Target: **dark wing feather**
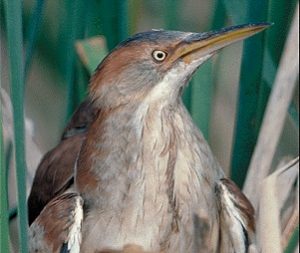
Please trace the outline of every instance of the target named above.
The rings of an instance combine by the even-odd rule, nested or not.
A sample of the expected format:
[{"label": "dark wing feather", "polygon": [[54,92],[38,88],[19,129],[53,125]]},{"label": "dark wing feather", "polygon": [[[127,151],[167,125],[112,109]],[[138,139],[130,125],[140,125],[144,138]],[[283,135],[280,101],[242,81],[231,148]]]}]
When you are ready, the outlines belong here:
[{"label": "dark wing feather", "polygon": [[32,223],[42,210],[47,203],[53,198],[59,194],[62,193],[61,189],[66,189],[65,185],[69,185],[69,183],[73,176],[75,163],[83,141],[86,135],[82,134],[80,135],[76,135],[70,138],[64,140],[56,147],[47,153],[44,157],[40,163],[36,172],[30,194],[28,199],[29,221],[29,225]]},{"label": "dark wing feather", "polygon": [[254,210],[250,202],[237,186],[229,179],[223,178],[218,182],[216,186],[217,200],[219,208],[220,224],[220,253],[248,253],[250,245],[253,245],[255,240],[255,223]]},{"label": "dark wing feather", "polygon": [[70,252],[79,253],[81,240],[81,227],[83,216],[83,199],[76,193],[65,193],[55,198],[48,203],[30,227],[29,232],[29,246],[30,252],[40,253],[41,252],[51,252],[55,253],[64,252]]}]

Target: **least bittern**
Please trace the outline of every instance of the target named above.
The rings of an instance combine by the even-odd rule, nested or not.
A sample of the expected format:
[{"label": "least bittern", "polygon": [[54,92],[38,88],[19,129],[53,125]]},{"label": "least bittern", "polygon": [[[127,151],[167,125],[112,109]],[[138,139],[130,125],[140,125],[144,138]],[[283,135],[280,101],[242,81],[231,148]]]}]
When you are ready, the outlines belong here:
[{"label": "least bittern", "polygon": [[[91,125],[83,142],[75,168],[75,182],[70,192],[60,195],[48,204],[31,227],[30,232],[32,252],[42,251],[57,252],[68,250],[75,252],[132,252],[197,253],[206,252],[241,253],[246,252],[254,237],[254,225],[253,210],[248,200],[229,179],[224,179],[224,174],[203,137],[189,115],[181,100],[182,91],[193,74],[201,64],[213,56],[219,49],[264,30],[270,25],[263,23],[229,27],[216,32],[200,33],[192,33],[157,30],[137,34],[123,42],[104,59],[92,77],[88,96],[94,107],[100,111]],[[48,224],[51,217],[56,229]]]}]

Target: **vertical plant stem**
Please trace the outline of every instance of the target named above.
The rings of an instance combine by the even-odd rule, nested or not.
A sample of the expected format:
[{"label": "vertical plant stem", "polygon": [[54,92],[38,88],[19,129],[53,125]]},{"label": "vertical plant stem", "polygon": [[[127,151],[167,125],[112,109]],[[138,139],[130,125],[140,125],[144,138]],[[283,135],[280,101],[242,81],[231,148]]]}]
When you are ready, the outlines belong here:
[{"label": "vertical plant stem", "polygon": [[129,25],[129,34],[134,34],[132,33],[136,32],[139,19],[139,18],[142,14],[141,15],[142,11],[141,9],[143,2],[139,0],[128,0],[129,16],[128,14],[129,21],[128,19]]},{"label": "vertical plant stem", "polygon": [[65,21],[69,24],[65,27],[66,39],[65,37],[66,43],[66,49],[68,54],[65,59],[66,69],[65,77],[67,85],[67,101],[66,120],[70,117],[74,110],[76,106],[77,100],[75,85],[76,81],[76,74],[75,69],[76,71],[75,50],[75,40],[83,36],[85,22],[83,16],[84,18],[84,13],[85,1],[81,0],[68,0],[66,3],[66,8],[67,16]]},{"label": "vertical plant stem", "polygon": [[76,101],[79,103],[83,101],[86,96],[87,92],[87,88],[89,80],[89,75],[88,73],[79,60],[76,61],[77,80],[77,84],[75,88],[76,97]]},{"label": "vertical plant stem", "polygon": [[197,125],[201,130],[205,138],[208,139],[209,135],[209,126],[211,110],[212,100],[213,89],[212,68],[212,61],[207,61],[209,62],[204,63],[194,76],[192,84],[190,107],[190,111],[193,119]]},{"label": "vertical plant stem", "polygon": [[[8,189],[7,185],[6,166],[4,146],[3,133],[2,109],[2,103],[0,98],[0,197],[1,195],[0,202],[0,252],[9,252],[9,235],[8,212]],[[1,57],[0,58],[0,77],[2,73]],[[0,80],[0,93],[2,88],[1,83],[1,77]],[[0,11],[2,8],[2,2],[0,2]],[[1,39],[0,41],[0,49],[1,47]]]},{"label": "vertical plant stem", "polygon": [[[260,193],[260,186],[262,181],[269,173],[281,133],[285,120],[287,111],[291,101],[294,89],[299,73],[299,56],[298,43],[295,43],[299,35],[298,26],[299,28],[299,10],[297,10],[285,48],[269,101],[267,106],[265,115],[256,146],[255,151],[252,157],[244,189],[245,192],[256,208],[258,204],[258,197]],[[256,188],[252,186],[256,184]]]},{"label": "vertical plant stem", "polygon": [[[9,252],[9,234],[8,217],[8,192],[7,181],[6,170],[5,159],[4,144],[3,139],[2,122],[2,118],[1,118],[0,119],[0,193],[1,197],[0,202],[0,214],[1,212],[0,221],[0,251],[3,252]],[[1,117],[1,112],[1,108],[0,109],[0,117]],[[1,103],[0,106],[1,107]]]},{"label": "vertical plant stem", "polygon": [[[280,58],[283,50],[284,44],[286,39],[297,1],[293,0],[283,1],[274,0],[270,0],[268,16],[268,22],[274,22],[274,28],[266,30],[266,44],[264,57],[263,72],[263,82],[260,88],[259,92],[259,96],[257,112],[257,121],[258,123],[262,122],[263,117],[267,103],[276,74],[279,63]],[[256,127],[257,135],[259,131],[260,123]],[[293,117],[293,114],[290,115]],[[276,43],[272,42],[276,41]]]},{"label": "vertical plant stem", "polygon": [[289,30],[290,25],[292,21],[294,12],[296,8],[298,0],[280,0],[282,1],[274,0],[270,0],[269,11],[269,21],[274,23],[274,29],[270,29],[268,32],[268,38],[270,42],[268,46],[272,60],[276,68],[278,67],[284,47],[285,43]]},{"label": "vertical plant stem", "polygon": [[0,221],[0,252],[9,252],[9,235],[8,216],[8,197],[7,178],[6,174],[5,157],[4,148],[3,137],[2,126],[1,107],[1,103],[0,105],[0,197],[1,195],[0,202],[0,214],[1,212]]},{"label": "vertical plant stem", "polygon": [[261,188],[260,207],[258,211],[261,222],[258,222],[258,232],[259,236],[258,241],[259,247],[261,248],[262,252],[266,252],[281,253],[282,251],[280,236],[280,212],[276,194],[276,189],[277,175],[274,174],[265,179],[264,180]]},{"label": "vertical plant stem", "polygon": [[213,9],[213,17],[211,26],[213,30],[222,28],[224,26],[226,19],[226,10],[224,5],[222,1],[215,1],[215,5]]},{"label": "vertical plant stem", "polygon": [[189,112],[191,112],[192,102],[191,104],[192,98],[192,90],[194,83],[194,79],[192,79],[189,84],[185,89],[183,92],[182,96],[182,100],[185,106]]},{"label": "vertical plant stem", "polygon": [[[209,128],[213,95],[214,88],[213,69],[213,65],[211,61],[207,61],[195,74],[193,78],[193,82],[191,88],[191,92],[190,111],[193,118],[198,127],[200,128],[205,138],[209,140]],[[225,10],[221,1],[217,1],[213,9],[213,19],[209,23],[210,30],[219,28],[223,26],[225,21]]]},{"label": "vertical plant stem", "polygon": [[[252,38],[248,39],[244,42],[244,47],[240,78],[240,84],[238,104],[238,110],[236,123],[234,144],[232,158],[232,179],[241,187],[245,179],[247,171],[254,148],[257,138],[257,127],[259,128],[261,122],[258,122],[257,113],[258,101],[260,96],[258,91],[262,89],[262,76],[264,53],[265,45],[264,47],[265,34],[261,33]],[[268,0],[263,0],[258,2],[248,1],[248,13],[246,22],[259,22],[267,20],[268,8]]]},{"label": "vertical plant stem", "polygon": [[45,2],[44,0],[36,0],[36,3],[32,14],[29,23],[28,31],[25,39],[27,44],[25,56],[25,80],[27,79],[33,56],[33,52],[36,44],[38,32],[41,24],[42,19],[42,15]]},{"label": "vertical plant stem", "polygon": [[98,19],[100,20],[102,31],[98,31],[103,33],[107,40],[107,45],[110,51],[111,50],[120,42],[120,25],[122,21],[119,21],[119,14],[123,15],[126,11],[122,10],[126,4],[123,3],[122,6],[119,6],[119,0],[104,0],[100,2],[99,6],[100,4],[101,13],[98,14]]},{"label": "vertical plant stem", "polygon": [[178,0],[164,0],[164,6],[165,18],[164,23],[165,21],[165,27],[168,29],[175,30],[179,30],[178,27],[179,21],[180,21],[179,17],[180,13],[179,8],[181,7],[182,1]]},{"label": "vertical plant stem", "polygon": [[6,2],[6,13],[7,35],[8,45],[9,67],[10,75],[11,97],[13,108],[14,134],[14,143],[15,159],[17,182],[18,211],[19,215],[19,233],[20,247],[19,252],[23,253],[27,252],[27,216],[26,193],[26,164],[25,157],[24,134],[24,111],[23,107],[24,101],[24,73],[22,45],[23,45],[22,24],[22,0],[10,0]]},{"label": "vertical plant stem", "polygon": [[128,36],[129,27],[128,20],[128,1],[120,0],[118,0],[117,8],[118,16],[118,25],[119,41],[121,41],[125,40]]}]

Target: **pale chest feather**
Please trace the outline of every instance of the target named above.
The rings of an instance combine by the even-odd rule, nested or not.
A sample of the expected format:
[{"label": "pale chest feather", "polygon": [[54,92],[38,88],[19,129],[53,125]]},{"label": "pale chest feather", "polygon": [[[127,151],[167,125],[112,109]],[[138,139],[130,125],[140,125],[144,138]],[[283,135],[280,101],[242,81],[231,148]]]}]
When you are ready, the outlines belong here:
[{"label": "pale chest feather", "polygon": [[[85,247],[98,249],[121,249],[127,244],[141,245],[148,252],[158,252],[163,248],[167,248],[173,245],[167,252],[186,252],[187,247],[196,247],[197,242],[192,243],[195,232],[194,219],[204,220],[211,235],[216,217],[216,213],[210,213],[216,203],[206,201],[213,198],[213,181],[222,174],[217,167],[213,168],[208,167],[212,162],[212,157],[206,143],[199,145],[199,141],[204,141],[200,135],[194,133],[195,129],[190,119],[183,119],[180,111],[171,111],[160,108],[151,108],[147,105],[142,105],[129,120],[122,127],[128,127],[126,135],[117,136],[121,143],[111,143],[115,148],[113,157],[106,157],[104,161],[97,161],[96,157],[94,163],[103,165],[99,167],[99,175],[103,184],[89,197],[97,199],[95,206],[91,207],[84,224],[83,253]],[[103,231],[103,234],[95,233],[92,231]],[[126,142],[123,138],[130,140]],[[123,156],[127,153],[128,157]]]}]

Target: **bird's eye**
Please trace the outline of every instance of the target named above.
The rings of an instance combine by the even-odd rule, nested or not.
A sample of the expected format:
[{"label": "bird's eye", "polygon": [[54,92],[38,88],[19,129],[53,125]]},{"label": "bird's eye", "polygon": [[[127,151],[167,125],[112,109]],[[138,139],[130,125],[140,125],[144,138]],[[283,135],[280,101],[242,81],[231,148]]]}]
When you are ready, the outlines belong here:
[{"label": "bird's eye", "polygon": [[155,60],[159,62],[161,62],[166,58],[167,54],[166,52],[160,50],[157,50],[153,51],[152,55]]}]

